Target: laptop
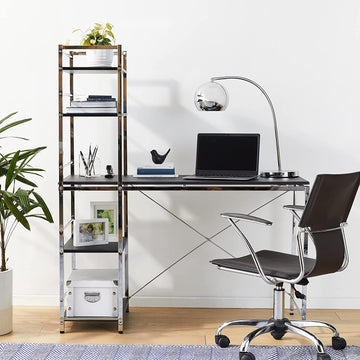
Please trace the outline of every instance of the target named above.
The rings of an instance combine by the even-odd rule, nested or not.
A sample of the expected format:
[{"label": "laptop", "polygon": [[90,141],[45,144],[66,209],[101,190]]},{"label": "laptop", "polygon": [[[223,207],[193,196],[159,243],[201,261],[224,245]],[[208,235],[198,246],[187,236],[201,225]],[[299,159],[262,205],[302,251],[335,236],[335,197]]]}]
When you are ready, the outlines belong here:
[{"label": "laptop", "polygon": [[191,180],[231,180],[244,181],[253,179],[258,176],[260,134],[246,133],[199,133],[197,137],[197,143],[196,164],[195,175],[189,176],[185,176],[184,179]]}]

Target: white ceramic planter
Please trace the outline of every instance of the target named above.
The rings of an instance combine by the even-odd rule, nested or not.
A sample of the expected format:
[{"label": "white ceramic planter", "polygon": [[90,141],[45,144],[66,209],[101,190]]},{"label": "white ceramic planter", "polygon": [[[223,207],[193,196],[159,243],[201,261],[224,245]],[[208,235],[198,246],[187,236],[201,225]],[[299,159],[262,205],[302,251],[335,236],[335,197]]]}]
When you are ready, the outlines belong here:
[{"label": "white ceramic planter", "polygon": [[13,321],[13,269],[8,270],[3,272],[0,271],[0,335],[4,335],[12,331]]},{"label": "white ceramic planter", "polygon": [[92,49],[94,50],[89,50],[86,52],[87,64],[88,66],[97,67],[106,66],[110,66],[112,65],[113,57],[113,50],[111,49]]}]

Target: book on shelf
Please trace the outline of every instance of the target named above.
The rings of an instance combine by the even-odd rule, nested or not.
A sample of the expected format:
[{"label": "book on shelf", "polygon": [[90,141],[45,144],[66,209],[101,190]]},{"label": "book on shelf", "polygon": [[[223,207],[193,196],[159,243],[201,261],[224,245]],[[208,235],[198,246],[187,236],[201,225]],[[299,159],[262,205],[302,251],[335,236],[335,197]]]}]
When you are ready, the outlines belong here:
[{"label": "book on shelf", "polygon": [[98,100],[94,101],[86,100],[88,101],[71,101],[70,104],[71,109],[73,107],[117,107],[117,104],[116,100],[106,100],[102,101]]},{"label": "book on shelf", "polygon": [[88,95],[87,100],[90,101],[112,101],[116,99],[109,95]]},{"label": "book on shelf", "polygon": [[69,113],[113,113],[117,113],[117,107],[73,107],[69,106],[71,107],[66,107],[66,112]]},{"label": "book on shelf", "polygon": [[171,163],[165,163],[163,164],[153,164],[141,166],[137,168],[137,176],[175,176],[175,168],[173,164]]}]

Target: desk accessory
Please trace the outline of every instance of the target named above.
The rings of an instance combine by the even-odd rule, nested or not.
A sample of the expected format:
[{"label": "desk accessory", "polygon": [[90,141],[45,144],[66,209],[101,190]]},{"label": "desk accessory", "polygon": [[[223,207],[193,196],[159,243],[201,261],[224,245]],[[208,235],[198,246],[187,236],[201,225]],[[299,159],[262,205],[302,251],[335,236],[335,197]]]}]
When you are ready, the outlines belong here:
[{"label": "desk accessory", "polygon": [[96,174],[96,170],[98,170],[99,166],[99,159],[97,156],[98,149],[98,145],[96,145],[93,150],[90,144],[88,154],[84,155],[84,154],[80,149],[79,158],[79,175],[82,176],[88,177],[95,176]]},{"label": "desk accessory", "polygon": [[113,169],[111,165],[107,165],[106,168],[107,173],[105,174],[105,178],[113,178],[114,176]]},{"label": "desk accessory", "polygon": [[165,160],[170,151],[170,147],[167,152],[165,154],[161,155],[155,150],[154,149],[150,151],[152,158],[152,160],[154,164],[162,164]]},{"label": "desk accessory", "polygon": [[253,80],[239,76],[222,76],[220,77],[212,77],[209,82],[202,85],[198,88],[195,94],[194,101],[196,108],[200,111],[222,111],[226,110],[228,103],[228,95],[226,89],[221,84],[216,81],[221,80],[240,80],[251,83],[261,91],[265,97],[271,109],[273,119],[276,147],[278,168],[275,170],[264,171],[260,173],[260,177],[277,178],[282,178],[297,177],[299,172],[292,170],[282,170],[281,165],[279,140],[277,122],[274,108],[269,96],[263,88]]}]

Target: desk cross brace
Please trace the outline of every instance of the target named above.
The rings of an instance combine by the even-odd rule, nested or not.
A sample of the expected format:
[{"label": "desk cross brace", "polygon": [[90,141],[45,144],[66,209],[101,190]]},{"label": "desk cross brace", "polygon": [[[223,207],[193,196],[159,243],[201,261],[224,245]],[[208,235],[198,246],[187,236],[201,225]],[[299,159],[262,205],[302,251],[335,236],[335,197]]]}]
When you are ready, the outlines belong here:
[{"label": "desk cross brace", "polygon": [[[151,279],[132,294],[128,297],[130,299],[151,283],[171,268],[188,256],[206,243],[210,243],[223,251],[231,257],[236,257],[230,253],[222,247],[215,243],[213,239],[226,230],[232,226],[230,224],[209,237],[203,234],[177,215],[172,212],[164,206],[143,191],[138,191],[143,195],[150,200],[163,209],[196,233],[206,240],[196,246],[185,254],[179,258],[158,274]],[[284,195],[290,191],[284,191],[284,192],[276,196],[253,210],[246,215],[252,215],[257,211],[271,203]]]}]

